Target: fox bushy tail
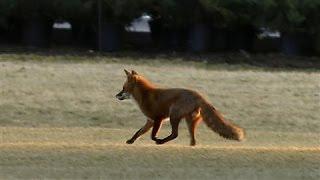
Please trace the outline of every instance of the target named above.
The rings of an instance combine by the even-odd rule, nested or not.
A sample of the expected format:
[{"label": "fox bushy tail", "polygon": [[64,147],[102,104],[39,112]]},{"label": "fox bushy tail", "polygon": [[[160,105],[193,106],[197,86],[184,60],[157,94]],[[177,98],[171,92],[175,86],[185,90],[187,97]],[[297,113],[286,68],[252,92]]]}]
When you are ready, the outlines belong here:
[{"label": "fox bushy tail", "polygon": [[207,125],[209,127],[223,137],[229,139],[236,140],[240,141],[244,139],[245,134],[243,129],[236,125],[231,123],[231,122],[226,120],[212,105],[205,101],[201,103],[201,113],[203,120]]}]

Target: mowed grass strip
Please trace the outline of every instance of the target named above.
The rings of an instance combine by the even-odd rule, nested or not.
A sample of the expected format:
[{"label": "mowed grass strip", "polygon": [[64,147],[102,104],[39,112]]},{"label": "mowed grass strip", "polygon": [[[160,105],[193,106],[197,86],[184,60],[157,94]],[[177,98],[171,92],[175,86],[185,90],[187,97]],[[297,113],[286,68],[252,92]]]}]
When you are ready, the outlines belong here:
[{"label": "mowed grass strip", "polygon": [[[136,131],[136,129],[123,129],[101,128],[73,128],[69,127],[63,128],[35,128],[13,127],[2,127],[0,130],[0,147],[15,147],[20,148],[36,146],[45,146],[43,147],[58,146],[82,147],[93,146],[102,147],[112,145],[126,145],[125,141],[131,137]],[[276,150],[299,150],[299,149],[308,151],[313,149],[317,150],[320,146],[319,133],[294,133],[284,132],[286,133],[277,132],[247,131],[245,140],[240,142],[225,139],[204,126],[197,132],[197,137],[198,143],[197,147],[218,149],[220,147],[230,149],[245,149],[268,150],[268,148]],[[187,129],[182,127],[186,124],[182,122],[179,137],[172,142],[168,143],[171,145],[184,146],[189,147],[189,135]],[[142,146],[156,146],[150,137],[150,132],[149,132],[136,141],[135,144]],[[166,137],[170,132],[170,128],[166,128],[159,132],[159,137]]]},{"label": "mowed grass strip", "polygon": [[0,167],[0,177],[4,179],[12,178],[29,179],[174,179],[262,179],[318,179],[320,175],[319,170],[319,163],[320,157],[318,152],[285,151],[268,151],[215,149],[180,147],[173,147],[169,145],[160,147],[154,146],[150,147],[140,146],[107,146],[104,148],[95,148],[93,147],[85,149],[76,147],[72,148],[63,148],[38,149],[20,151],[16,150],[4,150],[0,151],[1,164]]},{"label": "mowed grass strip", "polygon": [[[156,145],[147,137],[141,138],[133,145],[126,145],[124,141],[131,134],[131,130],[121,129],[95,128],[1,128],[0,161],[0,178],[39,179],[98,179],[170,179],[174,178],[181,179],[227,179],[231,178],[244,179],[299,179],[303,178],[316,179],[320,176],[319,170],[320,160],[320,144],[316,139],[317,134],[308,133],[286,134],[273,134],[269,132],[249,132],[248,139],[240,143],[226,140],[221,138],[209,131],[199,132],[200,144],[195,147],[191,147],[186,144],[188,141],[187,132],[183,130],[179,139],[165,145]],[[272,139],[279,142],[278,138],[284,140],[287,144],[271,144]],[[311,141],[310,145],[304,142],[301,136]]]}]

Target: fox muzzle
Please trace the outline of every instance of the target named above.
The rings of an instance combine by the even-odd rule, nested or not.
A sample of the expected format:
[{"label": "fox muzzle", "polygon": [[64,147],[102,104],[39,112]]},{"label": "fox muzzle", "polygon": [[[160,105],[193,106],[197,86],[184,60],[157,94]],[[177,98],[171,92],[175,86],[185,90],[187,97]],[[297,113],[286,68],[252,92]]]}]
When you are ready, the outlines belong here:
[{"label": "fox muzzle", "polygon": [[123,90],[119,92],[116,96],[117,99],[122,100],[126,99],[130,99],[130,94],[126,92],[124,92]]}]

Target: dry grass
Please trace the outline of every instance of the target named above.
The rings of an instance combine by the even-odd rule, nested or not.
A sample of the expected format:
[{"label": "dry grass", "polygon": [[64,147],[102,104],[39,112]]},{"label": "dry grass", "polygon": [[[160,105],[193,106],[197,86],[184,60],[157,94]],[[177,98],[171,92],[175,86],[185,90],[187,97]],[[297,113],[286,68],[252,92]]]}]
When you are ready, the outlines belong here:
[{"label": "dry grass", "polygon": [[[7,179],[116,179],[213,179],[320,179],[320,172],[320,131],[320,74],[318,70],[306,71],[263,69],[249,66],[235,65],[231,66],[223,64],[209,65],[202,62],[183,62],[178,59],[167,60],[160,57],[156,59],[133,60],[121,57],[101,57],[63,56],[15,55],[1,54],[0,62],[0,179]],[[189,140],[185,124],[181,124],[181,134],[178,139],[164,146],[156,146],[146,135],[133,146],[123,144],[136,129],[143,125],[145,119],[134,103],[130,101],[118,102],[113,96],[121,89],[124,78],[123,68],[134,69],[147,76],[151,80],[165,87],[185,87],[200,91],[219,109],[229,118],[247,130],[247,140],[241,143],[224,140],[202,125],[198,134],[200,145],[194,148],[187,146]],[[161,136],[168,135],[169,126],[164,126]]]},{"label": "dry grass", "polygon": [[[179,179],[281,179],[318,179],[320,175],[319,171],[320,159],[320,144],[317,138],[319,134],[305,133],[280,133],[251,131],[246,141],[241,143],[228,141],[218,137],[209,131],[203,131],[198,135],[202,145],[194,147],[186,146],[188,139],[187,134],[184,129],[180,138],[174,142],[161,146],[156,146],[146,137],[141,138],[135,145],[125,145],[124,140],[131,135],[131,129],[91,128],[0,128],[2,140],[0,147],[0,177],[4,179],[12,178],[31,179],[42,179],[46,178],[61,179]],[[309,139],[307,144],[304,139]]]}]

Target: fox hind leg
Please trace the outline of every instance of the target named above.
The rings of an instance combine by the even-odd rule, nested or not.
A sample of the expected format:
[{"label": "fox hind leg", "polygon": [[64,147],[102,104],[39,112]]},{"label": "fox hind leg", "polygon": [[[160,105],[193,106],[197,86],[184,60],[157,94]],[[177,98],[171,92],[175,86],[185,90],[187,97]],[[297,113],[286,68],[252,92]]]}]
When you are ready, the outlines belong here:
[{"label": "fox hind leg", "polygon": [[153,127],[154,122],[152,120],[148,119],[145,125],[134,134],[131,139],[127,140],[126,143],[129,144],[133,144],[135,140],[141,136],[142,135],[149,131],[151,128],[152,127]]},{"label": "fox hind leg", "polygon": [[196,145],[195,132],[198,125],[201,121],[202,119],[200,113],[200,109],[197,110],[191,114],[187,116],[186,115],[186,120],[188,127],[188,128],[190,135],[190,144],[191,146],[195,146]]}]

